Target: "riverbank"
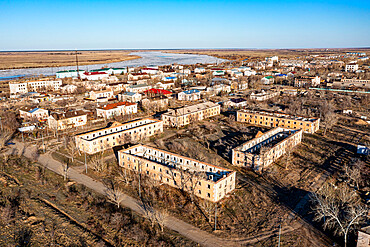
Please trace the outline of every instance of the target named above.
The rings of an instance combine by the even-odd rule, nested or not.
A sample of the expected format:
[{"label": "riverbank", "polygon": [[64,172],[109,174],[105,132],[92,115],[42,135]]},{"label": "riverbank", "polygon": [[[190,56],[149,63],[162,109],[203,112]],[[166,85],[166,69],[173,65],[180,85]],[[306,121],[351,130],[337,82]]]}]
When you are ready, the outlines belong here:
[{"label": "riverbank", "polygon": [[[0,52],[0,70],[18,69],[39,68],[51,67],[74,66],[76,65],[76,51],[33,51],[31,52]],[[137,55],[129,55],[133,51],[121,50],[105,50],[103,51],[77,51],[78,62],[80,66],[89,65],[120,62],[142,58]]]}]

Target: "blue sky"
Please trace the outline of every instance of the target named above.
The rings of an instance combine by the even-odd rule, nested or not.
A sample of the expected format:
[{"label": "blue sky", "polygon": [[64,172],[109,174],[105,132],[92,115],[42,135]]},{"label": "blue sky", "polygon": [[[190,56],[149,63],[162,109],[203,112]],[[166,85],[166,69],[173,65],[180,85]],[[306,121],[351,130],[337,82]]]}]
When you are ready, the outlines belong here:
[{"label": "blue sky", "polygon": [[219,1],[134,1],[100,1],[96,0],[86,1],[81,0],[71,1],[38,1],[0,0],[0,50],[37,50],[60,49],[120,49],[205,48],[289,48],[370,47],[370,1],[269,1],[265,0],[247,1]]}]

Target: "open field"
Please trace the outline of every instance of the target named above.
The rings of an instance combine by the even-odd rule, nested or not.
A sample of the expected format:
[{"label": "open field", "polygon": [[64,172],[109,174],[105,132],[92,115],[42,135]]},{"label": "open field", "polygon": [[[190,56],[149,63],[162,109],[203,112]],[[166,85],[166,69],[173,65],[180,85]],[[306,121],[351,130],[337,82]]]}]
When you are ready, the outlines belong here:
[{"label": "open field", "polygon": [[279,58],[290,58],[298,56],[316,55],[320,55],[335,54],[346,52],[369,52],[370,49],[366,48],[360,48],[332,49],[327,49],[200,49],[178,50],[165,51],[163,52],[175,53],[194,54],[207,55],[230,60],[240,60],[254,58],[261,58],[272,56],[279,56]]},{"label": "open field", "polygon": [[[12,69],[31,68],[50,67],[69,66],[76,65],[76,55],[75,51],[37,51],[33,52],[0,52],[0,69]],[[78,51],[78,59],[79,65],[85,65],[105,63],[110,63],[136,59],[141,57],[129,54],[133,51],[113,50],[105,50],[103,51]]]}]

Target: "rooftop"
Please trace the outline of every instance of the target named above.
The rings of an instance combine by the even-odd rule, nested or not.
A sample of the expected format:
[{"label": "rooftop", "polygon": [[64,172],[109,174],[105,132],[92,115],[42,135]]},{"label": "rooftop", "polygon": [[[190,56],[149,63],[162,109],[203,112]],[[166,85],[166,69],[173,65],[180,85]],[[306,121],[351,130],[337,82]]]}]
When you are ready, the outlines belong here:
[{"label": "rooftop", "polygon": [[184,115],[199,111],[207,109],[214,107],[219,107],[219,105],[212,102],[206,102],[198,104],[195,105],[187,106],[175,109],[171,109],[167,112],[163,114],[165,115],[176,116],[178,116]]},{"label": "rooftop", "polygon": [[288,119],[304,121],[308,121],[313,122],[318,120],[318,118],[312,118],[299,116],[295,116],[280,112],[273,112],[258,110],[256,110],[243,109],[238,111],[238,112],[242,112],[256,114],[267,116],[271,116],[284,119]]},{"label": "rooftop", "polygon": [[136,103],[126,102],[116,102],[118,103],[114,103],[106,105],[103,107],[97,109],[108,110],[110,110],[116,108],[118,108],[120,106],[126,106],[137,105]]}]

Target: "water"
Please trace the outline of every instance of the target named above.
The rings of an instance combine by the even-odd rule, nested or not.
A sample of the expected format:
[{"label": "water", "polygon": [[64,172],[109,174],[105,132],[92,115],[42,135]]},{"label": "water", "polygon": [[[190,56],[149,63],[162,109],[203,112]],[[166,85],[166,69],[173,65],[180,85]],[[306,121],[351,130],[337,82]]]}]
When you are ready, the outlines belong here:
[{"label": "water", "polygon": [[[105,66],[110,67],[116,68],[123,67],[135,67],[140,66],[159,65],[182,64],[191,64],[202,63],[206,64],[219,63],[227,60],[225,60],[206,55],[184,54],[167,53],[157,52],[134,52],[129,55],[137,55],[142,58],[137,59],[113,63],[109,63],[90,65],[83,65],[79,66],[79,69],[88,70],[99,69]],[[4,80],[13,79],[24,76],[53,75],[58,71],[65,70],[71,70],[76,69],[76,66],[63,66],[61,67],[54,67],[36,68],[20,69],[0,70],[0,80]]]}]

